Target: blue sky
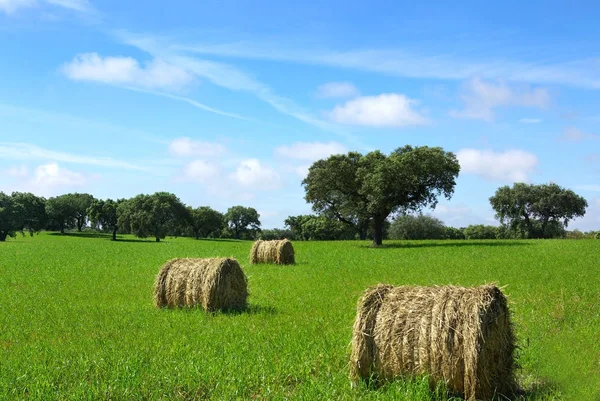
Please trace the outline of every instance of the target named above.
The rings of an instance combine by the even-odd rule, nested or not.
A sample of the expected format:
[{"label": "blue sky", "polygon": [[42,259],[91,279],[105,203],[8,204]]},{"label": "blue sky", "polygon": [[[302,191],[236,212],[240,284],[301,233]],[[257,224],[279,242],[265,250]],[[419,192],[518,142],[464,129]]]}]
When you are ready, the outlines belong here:
[{"label": "blue sky", "polygon": [[310,213],[301,183],[310,163],[338,152],[380,150],[387,153],[404,144],[438,146],[458,154],[461,171],[452,201],[441,201],[435,210],[425,210],[450,225],[497,224],[488,199],[498,187],[518,181],[533,183],[555,182],[587,198],[589,206],[585,217],[573,221],[569,228],[600,229],[600,51],[598,20],[600,4],[548,2],[454,3],[373,1],[367,2],[177,1],[132,2],[81,0],[0,0],[0,191],[29,191],[47,197],[69,192],[88,192],[99,198],[118,198],[159,191],[171,191],[190,206],[208,205],[223,212],[237,203],[258,209],[264,228],[281,227],[286,216]]}]

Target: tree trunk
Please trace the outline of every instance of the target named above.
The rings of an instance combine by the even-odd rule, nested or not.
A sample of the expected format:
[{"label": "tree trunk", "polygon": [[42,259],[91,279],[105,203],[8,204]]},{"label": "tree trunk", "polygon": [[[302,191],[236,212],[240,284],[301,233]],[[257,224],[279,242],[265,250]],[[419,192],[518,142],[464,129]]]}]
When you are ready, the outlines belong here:
[{"label": "tree trunk", "polygon": [[199,230],[195,229],[194,230],[194,235],[196,240],[200,239],[199,238]]},{"label": "tree trunk", "polygon": [[158,236],[156,237],[155,238],[155,242],[160,242],[160,238]]},{"label": "tree trunk", "polygon": [[383,220],[375,219],[373,220],[374,228],[373,247],[377,247],[382,245],[383,235]]},{"label": "tree trunk", "polygon": [[63,235],[65,234],[65,225],[63,222],[60,227],[60,234]]},{"label": "tree trunk", "polygon": [[2,232],[4,231],[0,232],[0,242],[5,242],[7,237],[7,232]]},{"label": "tree trunk", "polygon": [[117,227],[115,227],[113,228],[112,239],[113,241],[117,241],[116,240]]},{"label": "tree trunk", "polygon": [[77,219],[77,226],[78,232],[82,232],[82,228],[84,224],[84,219]]}]

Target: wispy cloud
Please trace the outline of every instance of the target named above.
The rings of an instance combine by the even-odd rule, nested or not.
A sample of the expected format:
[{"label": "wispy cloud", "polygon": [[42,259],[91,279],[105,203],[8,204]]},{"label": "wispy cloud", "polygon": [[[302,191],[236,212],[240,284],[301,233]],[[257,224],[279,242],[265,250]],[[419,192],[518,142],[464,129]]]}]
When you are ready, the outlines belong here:
[{"label": "wispy cloud", "polygon": [[538,164],[538,159],[536,155],[532,153],[516,149],[503,152],[497,152],[490,150],[485,150],[466,148],[458,151],[457,155],[461,168],[461,173],[466,173],[475,174],[487,180],[495,181],[514,182],[528,182],[531,174],[535,171]]},{"label": "wispy cloud", "polygon": [[232,65],[191,56],[179,51],[177,43],[169,43],[163,39],[150,36],[131,34],[127,32],[120,32],[119,36],[124,43],[134,46],[156,58],[164,60],[170,64],[178,67],[200,78],[207,80],[215,85],[234,91],[245,91],[253,94],[259,99],[268,104],[280,113],[287,115],[325,131],[343,135],[348,135],[342,128],[319,118],[303,108],[290,99],[276,94],[269,86],[259,81],[249,74]]},{"label": "wispy cloud", "polygon": [[188,137],[174,138],[169,145],[169,151],[172,155],[180,157],[200,156],[201,157],[212,157],[222,155],[226,150],[225,146],[218,143],[193,140]]},{"label": "wispy cloud", "polygon": [[45,4],[70,10],[82,13],[89,13],[94,10],[89,1],[85,0],[12,0],[0,0],[0,11],[3,11],[7,14],[12,14],[21,9],[31,8]]},{"label": "wispy cloud", "polygon": [[0,142],[0,159],[19,160],[49,160],[53,161],[96,166],[102,167],[122,169],[142,171],[152,171],[145,167],[107,157],[97,157],[85,156],[50,150],[32,144],[24,143],[20,143]]},{"label": "wispy cloud", "polygon": [[558,139],[559,141],[568,142],[581,142],[587,140],[600,139],[600,135],[595,134],[591,133],[586,133],[575,127],[566,127],[561,135]]},{"label": "wispy cloud", "polygon": [[538,118],[521,118],[519,121],[519,123],[526,124],[537,124],[542,122],[542,120]]},{"label": "wispy cloud", "polygon": [[328,114],[331,120],[341,124],[358,125],[380,127],[396,127],[425,124],[427,121],[420,113],[412,108],[417,102],[400,94],[389,93],[376,96],[366,96],[357,98],[349,101],[342,105],[338,105]]},{"label": "wispy cloud", "polygon": [[353,97],[359,95],[359,91],[352,83],[346,82],[331,82],[320,85],[317,89],[316,96],[320,98],[344,98]]},{"label": "wispy cloud", "polygon": [[476,77],[495,80],[500,79],[524,83],[553,84],[592,89],[600,89],[600,60],[596,58],[567,60],[550,63],[531,62],[522,60],[479,56],[474,56],[470,53],[461,54],[455,51],[448,53],[417,51],[410,49],[354,49],[345,51],[305,47],[300,49],[288,44],[281,44],[263,41],[214,44],[200,43],[196,42],[192,44],[174,46],[174,50],[191,53],[236,58],[260,59],[307,64],[323,65],[381,73],[394,76],[452,80],[464,80]]},{"label": "wispy cloud", "polygon": [[120,85],[124,85],[149,89],[162,89],[178,91],[190,85],[194,79],[193,75],[183,69],[167,63],[159,59],[155,59],[142,65],[136,60],[130,57],[102,57],[96,53],[86,53],[75,56],[73,60],[63,65],[61,70],[68,78],[78,81],[92,81]]},{"label": "wispy cloud", "polygon": [[489,121],[494,120],[494,108],[502,106],[515,106],[544,108],[550,103],[550,97],[548,91],[544,88],[518,88],[512,87],[503,82],[492,83],[484,81],[478,78],[473,78],[466,83],[463,88],[460,97],[464,104],[463,110],[453,110],[449,112],[450,116],[455,118],[478,119]]},{"label": "wispy cloud", "polygon": [[284,145],[276,148],[275,153],[282,158],[306,161],[314,161],[328,157],[334,154],[343,154],[347,151],[345,146],[337,142],[332,141],[328,142],[318,142],[297,142],[290,145]]}]

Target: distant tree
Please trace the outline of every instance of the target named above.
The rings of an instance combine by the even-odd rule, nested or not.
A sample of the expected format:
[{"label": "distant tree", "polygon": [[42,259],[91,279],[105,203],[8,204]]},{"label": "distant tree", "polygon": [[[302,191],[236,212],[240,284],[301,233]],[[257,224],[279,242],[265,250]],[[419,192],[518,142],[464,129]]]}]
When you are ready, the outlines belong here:
[{"label": "distant tree", "polygon": [[435,207],[438,196],[451,197],[460,167],[455,155],[440,148],[404,146],[395,150],[388,157],[379,151],[370,152],[365,155],[355,152],[350,152],[345,155],[334,155],[325,160],[319,160],[312,165],[307,176],[302,183],[305,188],[307,202],[312,203],[314,211],[353,225],[360,233],[365,232],[371,223],[373,228],[373,245],[378,246],[382,244],[385,222],[389,215],[401,210],[410,211],[418,211],[427,206]]},{"label": "distant tree", "polygon": [[446,228],[443,222],[439,219],[431,216],[423,215],[400,215],[391,223],[390,232],[390,238],[394,239],[411,240],[440,239],[444,239],[446,232]]},{"label": "distant tree", "polygon": [[354,239],[356,234],[353,228],[337,220],[322,216],[311,216],[310,218],[305,220],[302,225],[302,234],[309,240],[349,240]]},{"label": "distant tree", "polygon": [[116,201],[109,199],[105,200],[94,200],[88,208],[87,213],[92,224],[93,225],[100,225],[102,229],[107,231],[112,232],[112,240],[116,240],[116,236],[118,229],[118,209],[119,205],[126,201],[123,198]]},{"label": "distant tree", "polygon": [[85,193],[71,193],[73,194],[66,194],[73,203],[75,222],[78,231],[81,232],[83,228],[86,224],[88,220],[88,209],[95,199],[92,195]]},{"label": "distant tree", "polygon": [[225,223],[223,214],[207,206],[200,206],[202,207],[195,208],[187,207],[188,216],[187,221],[193,232],[195,239],[210,237],[218,233],[223,227]]},{"label": "distant tree", "polygon": [[461,240],[465,239],[465,237],[462,229],[448,226],[445,227],[444,237],[445,239],[454,240]]},{"label": "distant tree", "polygon": [[158,192],[152,195],[141,194],[120,204],[117,211],[118,215],[118,226],[124,230],[132,233],[141,238],[154,237],[157,243],[158,242],[177,227],[181,225],[181,221],[185,218],[186,211],[185,207],[178,197],[173,194],[165,192]]},{"label": "distant tree", "polygon": [[486,225],[480,225],[471,225],[463,229],[464,235],[466,240],[481,239],[496,239],[498,232],[498,227]]},{"label": "distant tree", "polygon": [[551,238],[564,235],[563,230],[573,218],[583,216],[588,205],[586,200],[572,191],[563,188],[554,183],[537,185],[521,183],[515,183],[512,188],[507,186],[500,187],[489,200],[500,222],[523,237],[534,238]]},{"label": "distant tree", "polygon": [[24,235],[25,230],[32,234],[42,229],[45,221],[45,200],[30,193],[13,192],[10,196],[0,191],[0,242],[4,242],[7,237],[15,238],[17,231]]},{"label": "distant tree", "polygon": [[229,208],[225,214],[224,218],[228,228],[236,239],[240,239],[243,235],[258,231],[261,225],[258,212],[254,208],[241,206],[237,205]]},{"label": "distant tree", "polygon": [[307,221],[316,216],[312,215],[300,215],[296,216],[290,216],[284,221],[284,225],[290,229],[293,233],[296,240],[308,240],[309,238],[307,235],[305,236],[302,229],[303,224]]},{"label": "distant tree", "polygon": [[50,198],[46,201],[46,212],[49,224],[49,228],[56,229],[62,234],[64,234],[66,229],[72,228],[76,226],[76,216],[77,212],[75,202],[73,202],[72,194],[66,194]]},{"label": "distant tree", "polygon": [[295,236],[293,231],[288,229],[266,229],[260,231],[259,239],[264,240],[281,240],[283,239],[294,240]]}]

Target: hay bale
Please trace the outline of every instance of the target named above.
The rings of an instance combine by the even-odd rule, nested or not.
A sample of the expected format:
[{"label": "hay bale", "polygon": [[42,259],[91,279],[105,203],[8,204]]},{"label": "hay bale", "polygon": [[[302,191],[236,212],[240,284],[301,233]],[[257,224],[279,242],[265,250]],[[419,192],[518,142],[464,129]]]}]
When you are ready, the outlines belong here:
[{"label": "hay bale", "polygon": [[390,380],[402,375],[429,375],[432,385],[439,380],[445,382],[451,390],[461,394],[468,400],[489,399],[498,394],[511,395],[516,388],[513,372],[515,342],[506,298],[496,285],[487,285],[471,288],[448,286],[425,287],[413,286],[395,286],[381,284],[367,289],[359,301],[353,331],[351,363],[351,376],[353,380],[374,378],[384,380]]},{"label": "hay bale", "polygon": [[238,262],[232,258],[178,258],[171,260],[164,264],[155,280],[154,303],[156,307],[189,307],[201,305],[205,311],[227,310],[241,310],[247,307],[247,279]]},{"label": "hay bale", "polygon": [[263,263],[288,264],[295,264],[295,257],[293,245],[289,240],[284,239],[282,240],[277,240],[269,241],[257,240],[253,245],[250,254],[250,264]]}]

